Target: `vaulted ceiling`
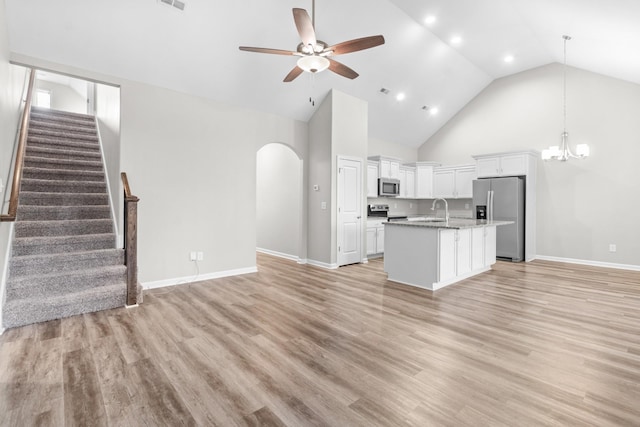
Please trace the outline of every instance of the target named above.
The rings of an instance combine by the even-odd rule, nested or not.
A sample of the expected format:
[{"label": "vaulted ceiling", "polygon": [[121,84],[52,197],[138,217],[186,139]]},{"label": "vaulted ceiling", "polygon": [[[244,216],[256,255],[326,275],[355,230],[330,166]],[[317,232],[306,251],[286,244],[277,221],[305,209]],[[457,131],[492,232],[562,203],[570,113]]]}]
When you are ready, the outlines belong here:
[{"label": "vaulted ceiling", "polygon": [[[317,0],[315,21],[317,38],[330,44],[370,35],[383,34],[387,42],[381,46],[336,58],[361,74],[353,81],[326,71],[312,76],[305,73],[289,84],[281,81],[295,65],[296,57],[241,52],[237,46],[244,45],[294,50],[300,40],[293,21],[292,8],[299,7],[311,11],[311,0],[185,0],[184,12],[155,0],[5,0],[11,52],[136,81],[140,81],[232,104],[307,121],[316,109],[309,101],[310,97],[320,103],[332,87],[369,102],[370,137],[417,147],[423,143],[494,79],[553,62],[563,62],[562,34],[573,36],[568,45],[567,64],[640,84],[640,0]],[[423,106],[438,108],[437,115],[424,110]],[[406,96],[402,102],[395,99],[399,92]],[[462,40],[456,44],[451,41],[456,35]],[[381,88],[390,89],[388,94],[380,93]],[[506,55],[514,59],[505,63]]]}]

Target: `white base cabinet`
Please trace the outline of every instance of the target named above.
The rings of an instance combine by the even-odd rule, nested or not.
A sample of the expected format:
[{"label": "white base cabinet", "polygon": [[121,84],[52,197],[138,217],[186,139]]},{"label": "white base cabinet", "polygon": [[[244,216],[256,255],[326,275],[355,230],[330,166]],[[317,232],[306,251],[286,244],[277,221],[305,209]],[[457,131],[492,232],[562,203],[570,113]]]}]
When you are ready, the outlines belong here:
[{"label": "white base cabinet", "polygon": [[367,223],[366,236],[366,240],[367,256],[374,255],[383,254],[384,252],[385,237],[384,220],[368,220]]},{"label": "white base cabinet", "polygon": [[390,223],[386,226],[386,248],[384,264],[389,280],[432,290],[436,290],[483,272],[488,271],[495,262],[495,235],[496,226],[480,226],[472,228],[452,229],[424,227],[410,227]]}]

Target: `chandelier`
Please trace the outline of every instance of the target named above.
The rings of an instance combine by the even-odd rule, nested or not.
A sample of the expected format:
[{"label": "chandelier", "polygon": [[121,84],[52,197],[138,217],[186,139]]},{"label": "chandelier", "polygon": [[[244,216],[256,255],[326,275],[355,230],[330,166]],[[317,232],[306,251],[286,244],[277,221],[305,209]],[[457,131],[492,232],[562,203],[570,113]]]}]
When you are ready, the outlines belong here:
[{"label": "chandelier", "polygon": [[576,152],[575,154],[570,150],[568,142],[568,133],[566,130],[566,71],[567,67],[566,54],[566,47],[567,41],[571,40],[571,37],[567,35],[563,35],[564,45],[563,83],[563,131],[561,135],[561,144],[544,149],[541,154],[543,161],[553,160],[566,161],[570,158],[576,158],[581,159],[589,156],[590,151],[587,144],[580,144],[576,145]]}]

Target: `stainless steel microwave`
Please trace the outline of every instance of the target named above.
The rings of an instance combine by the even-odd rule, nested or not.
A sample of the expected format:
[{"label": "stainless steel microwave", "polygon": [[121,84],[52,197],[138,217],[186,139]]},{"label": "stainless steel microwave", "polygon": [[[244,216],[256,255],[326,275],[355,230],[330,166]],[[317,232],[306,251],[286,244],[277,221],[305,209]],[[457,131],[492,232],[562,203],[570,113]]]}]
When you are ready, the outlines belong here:
[{"label": "stainless steel microwave", "polygon": [[400,193],[400,182],[398,179],[388,178],[378,178],[378,196],[383,197],[397,197]]}]

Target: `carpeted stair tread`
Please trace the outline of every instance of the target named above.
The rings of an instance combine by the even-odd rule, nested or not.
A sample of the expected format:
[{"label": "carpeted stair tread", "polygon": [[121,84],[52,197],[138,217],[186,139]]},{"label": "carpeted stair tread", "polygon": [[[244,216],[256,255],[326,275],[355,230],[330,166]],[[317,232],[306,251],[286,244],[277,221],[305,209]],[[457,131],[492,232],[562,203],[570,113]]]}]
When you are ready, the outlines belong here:
[{"label": "carpeted stair tread", "polygon": [[57,148],[41,147],[28,145],[26,152],[27,156],[43,158],[58,159],[66,159],[85,160],[101,162],[102,158],[100,151],[97,150],[93,151],[77,151],[69,149]]},{"label": "carpeted stair tread", "polygon": [[70,140],[66,138],[62,138],[39,135],[29,135],[27,139],[27,147],[43,147],[47,148],[70,149],[77,151],[100,152],[100,148],[98,143],[98,139],[92,140],[88,139],[84,140]]},{"label": "carpeted stair tread", "polygon": [[104,182],[104,173],[100,171],[87,171],[63,169],[51,169],[31,167],[25,167],[23,170],[23,178],[44,179],[63,180],[67,179],[72,180],[99,181]]},{"label": "carpeted stair tread", "polygon": [[51,130],[57,132],[70,132],[83,134],[96,135],[96,131],[95,126],[91,126],[91,124],[87,124],[80,126],[73,124],[69,124],[55,120],[47,119],[43,120],[38,118],[31,118],[29,124],[29,130],[38,129],[46,129]]},{"label": "carpeted stair tread", "polygon": [[120,307],[126,305],[126,286],[122,283],[116,283],[112,285],[88,289],[69,294],[52,296],[45,299],[35,297],[6,301],[3,312],[3,326],[9,328],[56,319],[68,317],[75,315]]},{"label": "carpeted stair tread", "polygon": [[107,193],[107,188],[106,183],[97,181],[82,181],[66,180],[38,179],[28,178],[22,180],[21,190],[32,192],[59,193]]},{"label": "carpeted stair tread", "polygon": [[33,106],[31,109],[31,114],[38,114],[45,115],[49,117],[74,118],[73,119],[94,121],[94,116],[86,114],[67,111],[59,110],[43,107]]},{"label": "carpeted stair tread", "polygon": [[94,120],[92,116],[80,117],[70,116],[66,115],[52,114],[47,114],[33,111],[30,116],[30,120],[34,121],[43,122],[53,122],[69,126],[88,127],[94,127]]},{"label": "carpeted stair tread", "polygon": [[68,132],[55,130],[50,128],[30,128],[28,132],[30,137],[41,137],[56,138],[68,140],[89,142],[93,142],[98,143],[98,136],[86,133],[69,131]]},{"label": "carpeted stair tread", "polygon": [[[50,296],[76,292],[91,288],[97,288],[103,286],[108,286],[113,283],[126,283],[126,267],[123,265],[109,265],[81,270],[62,271],[46,274],[21,276],[13,278],[7,282],[6,295],[7,301],[38,296],[45,298]],[[123,290],[126,290],[126,285],[123,285]]]},{"label": "carpeted stair tread", "polygon": [[90,251],[61,253],[57,254],[44,254],[20,256],[11,257],[10,266],[10,271],[11,277],[8,282],[7,287],[11,287],[17,278],[25,276],[38,276],[59,272],[70,272],[75,270],[88,269],[109,266],[120,266],[124,265],[124,249],[102,249]]},{"label": "carpeted stair tread", "polygon": [[17,221],[14,227],[14,233],[16,238],[27,237],[46,237],[65,236],[89,234],[104,234],[113,232],[113,223],[111,219],[83,219],[79,220],[45,221]]},{"label": "carpeted stair tread", "polygon": [[102,234],[96,234],[69,236],[41,237],[34,237],[14,238],[12,246],[12,256],[18,256],[44,254],[51,254],[69,252],[76,252],[115,248],[116,242],[116,237],[114,233],[104,233]]},{"label": "carpeted stair tread", "polygon": [[103,165],[101,161],[89,160],[60,159],[41,157],[26,155],[24,161],[24,167],[32,167],[48,169],[55,169],[60,168],[68,170],[99,171],[103,170]]},{"label": "carpeted stair tread", "polygon": [[82,205],[78,206],[48,206],[26,205],[22,205],[18,207],[18,221],[35,221],[58,220],[91,219],[107,219],[111,218],[111,210],[109,205],[104,205],[86,206]]},{"label": "carpeted stair tread", "polygon": [[98,205],[104,205],[109,203],[109,197],[107,193],[74,193],[34,192],[26,191],[20,193],[19,202],[26,205],[53,206],[55,205],[60,206]]}]

